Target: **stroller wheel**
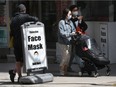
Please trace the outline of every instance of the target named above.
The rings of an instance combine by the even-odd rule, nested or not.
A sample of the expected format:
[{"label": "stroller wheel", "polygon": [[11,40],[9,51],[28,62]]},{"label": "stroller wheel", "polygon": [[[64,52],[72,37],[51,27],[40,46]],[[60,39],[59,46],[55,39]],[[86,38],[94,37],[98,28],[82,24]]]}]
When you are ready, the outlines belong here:
[{"label": "stroller wheel", "polygon": [[110,71],[107,70],[106,75],[109,76],[110,75]]},{"label": "stroller wheel", "polygon": [[98,72],[94,72],[91,74],[95,77],[96,77],[100,74]]},{"label": "stroller wheel", "polygon": [[81,76],[84,74],[81,72],[79,72],[78,75]]},{"label": "stroller wheel", "polygon": [[110,72],[107,72],[106,75],[109,76],[110,74]]},{"label": "stroller wheel", "polygon": [[109,76],[110,74],[111,69],[110,68],[109,66],[105,66],[107,67],[106,75]]}]

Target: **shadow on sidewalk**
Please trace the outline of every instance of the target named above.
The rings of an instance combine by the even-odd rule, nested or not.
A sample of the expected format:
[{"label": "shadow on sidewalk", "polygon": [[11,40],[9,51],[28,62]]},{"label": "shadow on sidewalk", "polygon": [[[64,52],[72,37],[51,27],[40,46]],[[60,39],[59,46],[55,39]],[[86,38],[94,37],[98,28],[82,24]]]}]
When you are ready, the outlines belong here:
[{"label": "shadow on sidewalk", "polygon": [[[59,64],[48,64],[48,68],[47,72],[52,73],[53,73],[53,75],[57,76],[61,75],[59,73]],[[4,73],[5,71],[5,73],[9,71],[9,70],[14,68],[14,64],[12,63],[0,63],[0,72]],[[76,72],[72,73],[71,77],[72,76],[78,76],[79,68],[77,64],[73,64],[72,67],[72,69]],[[116,64],[111,64],[109,65],[111,68],[110,76],[116,76],[116,71],[115,67],[116,69]],[[104,69],[98,70],[98,71],[100,74],[100,76],[106,76],[106,68],[102,68]],[[3,68],[3,66],[4,66],[4,67]],[[85,75],[86,77],[86,74]]]},{"label": "shadow on sidewalk", "polygon": [[15,85],[19,85],[19,83],[17,82],[13,82],[15,83],[10,82],[0,81],[0,85],[10,85],[8,86],[12,85],[10,86]]},{"label": "shadow on sidewalk", "polygon": [[[59,64],[49,64],[48,68],[48,72],[53,73],[54,76],[60,76],[59,69]],[[69,73],[69,76],[80,76],[78,75],[79,69],[79,68],[77,64],[73,64],[72,67],[73,71],[76,71],[74,72]],[[116,64],[111,64],[109,65],[111,69],[110,74],[110,76],[116,76],[116,68],[115,70]],[[104,68],[99,70],[98,69],[98,74],[99,72],[100,76],[106,76],[106,72],[107,74],[106,70],[108,69]],[[84,73],[83,77],[88,77],[88,74],[86,73]],[[89,75],[89,77],[90,77],[90,76]]]},{"label": "shadow on sidewalk", "polygon": [[[22,87],[23,85],[28,85],[29,86],[29,85],[38,85],[38,84],[44,84],[47,85],[48,87],[50,87],[51,85],[77,85],[78,86],[78,85],[90,85],[94,87],[94,86],[100,86],[101,87],[101,86],[106,86],[109,87],[109,86],[115,86],[115,84],[105,84],[104,82],[103,84],[89,83],[89,82],[88,83],[84,83],[82,82],[82,83],[76,82],[75,83],[74,82],[72,83],[72,82],[68,82],[68,83],[67,82],[65,83],[65,82],[61,83],[60,81],[59,83],[52,83],[53,82],[49,83],[48,81],[47,84],[44,83],[38,83],[38,84],[21,84],[16,82],[15,83],[12,83],[12,82],[2,82],[2,81],[0,81],[0,86],[4,85],[4,86],[6,85],[6,86],[12,86],[15,87],[15,86],[19,86],[20,85]],[[22,85],[22,86],[21,85]]]}]

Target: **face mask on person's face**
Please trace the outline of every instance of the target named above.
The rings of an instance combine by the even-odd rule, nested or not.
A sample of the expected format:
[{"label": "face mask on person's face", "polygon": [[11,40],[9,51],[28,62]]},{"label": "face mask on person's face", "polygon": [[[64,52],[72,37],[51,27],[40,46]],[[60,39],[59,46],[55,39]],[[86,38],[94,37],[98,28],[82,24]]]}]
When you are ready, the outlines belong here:
[{"label": "face mask on person's face", "polygon": [[66,18],[69,20],[70,20],[72,16],[70,15]]},{"label": "face mask on person's face", "polygon": [[78,11],[74,11],[76,12],[72,12],[72,14],[74,17],[78,15]]}]

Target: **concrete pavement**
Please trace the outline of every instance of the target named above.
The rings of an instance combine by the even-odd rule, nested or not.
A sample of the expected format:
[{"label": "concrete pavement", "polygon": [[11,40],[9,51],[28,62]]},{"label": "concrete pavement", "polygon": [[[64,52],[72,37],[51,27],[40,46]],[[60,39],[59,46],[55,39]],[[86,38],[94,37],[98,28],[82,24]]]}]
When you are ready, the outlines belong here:
[{"label": "concrete pavement", "polygon": [[[112,72],[111,70],[111,74],[110,76],[106,76],[105,74],[106,72],[105,68],[101,70],[99,70],[100,76],[96,77],[98,78],[92,77],[88,77],[87,73],[86,75],[85,73],[83,77],[79,77],[77,73],[78,72],[78,68],[77,64],[73,64],[73,70],[75,70],[75,73],[73,73],[69,76],[59,76],[59,67],[58,69],[59,64],[48,64],[48,68],[49,68],[47,72],[53,73],[54,77],[54,78],[53,82],[51,82],[40,84],[25,84],[11,83],[9,78],[8,71],[10,69],[14,68],[14,63],[0,63],[0,87],[116,87],[116,64],[112,64],[110,65]],[[25,76],[25,73],[24,74]],[[17,76],[16,77],[17,79]]]}]

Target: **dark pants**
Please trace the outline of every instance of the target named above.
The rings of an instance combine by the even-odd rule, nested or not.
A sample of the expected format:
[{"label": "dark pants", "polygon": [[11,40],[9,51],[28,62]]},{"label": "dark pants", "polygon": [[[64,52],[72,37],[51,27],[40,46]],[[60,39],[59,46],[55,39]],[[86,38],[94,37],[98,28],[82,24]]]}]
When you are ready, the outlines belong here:
[{"label": "dark pants", "polygon": [[76,52],[76,45],[72,45],[71,53],[71,57],[69,63],[68,69],[71,69],[72,63],[75,57],[77,64],[78,64],[80,68],[84,67],[84,63],[83,65],[84,61],[79,57],[78,58],[78,54],[77,56],[75,50]]}]

